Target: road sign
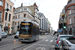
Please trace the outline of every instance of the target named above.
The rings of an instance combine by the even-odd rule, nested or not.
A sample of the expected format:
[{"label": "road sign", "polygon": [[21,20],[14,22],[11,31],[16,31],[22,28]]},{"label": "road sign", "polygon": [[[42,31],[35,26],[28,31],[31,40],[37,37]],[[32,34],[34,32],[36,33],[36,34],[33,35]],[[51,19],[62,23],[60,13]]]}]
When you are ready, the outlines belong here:
[{"label": "road sign", "polygon": [[58,30],[58,32],[61,32],[61,30]]}]

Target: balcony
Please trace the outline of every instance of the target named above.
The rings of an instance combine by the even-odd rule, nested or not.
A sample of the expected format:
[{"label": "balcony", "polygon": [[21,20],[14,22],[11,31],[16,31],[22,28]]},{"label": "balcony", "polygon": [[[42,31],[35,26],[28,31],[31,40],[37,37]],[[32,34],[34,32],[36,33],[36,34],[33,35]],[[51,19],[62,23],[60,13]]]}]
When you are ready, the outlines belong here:
[{"label": "balcony", "polygon": [[36,20],[38,24],[40,24],[40,20],[39,19],[35,17],[35,21]]},{"label": "balcony", "polygon": [[17,9],[16,9],[14,13],[24,12],[28,12],[32,14],[31,10],[28,8],[23,8],[25,7]]}]

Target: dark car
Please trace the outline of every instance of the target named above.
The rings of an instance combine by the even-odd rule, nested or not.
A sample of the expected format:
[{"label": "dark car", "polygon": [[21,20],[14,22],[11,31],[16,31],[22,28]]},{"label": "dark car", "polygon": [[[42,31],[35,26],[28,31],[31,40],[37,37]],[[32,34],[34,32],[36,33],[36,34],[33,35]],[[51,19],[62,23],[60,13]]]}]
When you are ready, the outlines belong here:
[{"label": "dark car", "polygon": [[61,40],[65,39],[69,37],[73,37],[73,35],[59,35],[55,40],[55,50],[60,50],[61,49],[60,46]]},{"label": "dark car", "polygon": [[17,32],[14,36],[14,38],[18,38],[19,36],[19,31],[17,31]]},{"label": "dark car", "polygon": [[63,50],[75,50],[75,37],[70,37],[66,39],[64,39],[61,41],[61,45]]}]

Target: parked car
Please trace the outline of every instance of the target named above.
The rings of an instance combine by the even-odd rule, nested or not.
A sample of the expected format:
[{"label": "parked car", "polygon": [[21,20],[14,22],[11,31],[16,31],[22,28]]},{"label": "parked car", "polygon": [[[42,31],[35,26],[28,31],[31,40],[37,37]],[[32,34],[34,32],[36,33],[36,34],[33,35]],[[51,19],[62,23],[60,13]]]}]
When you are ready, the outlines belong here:
[{"label": "parked car", "polygon": [[48,33],[45,33],[45,35],[48,35]]},{"label": "parked car", "polygon": [[6,38],[7,37],[7,33],[6,32],[2,32],[2,38]]},{"label": "parked car", "polygon": [[64,50],[75,50],[75,37],[70,37],[66,39],[63,39],[61,42],[61,46],[63,47],[60,47]]},{"label": "parked car", "polygon": [[55,40],[55,50],[60,50],[61,49],[60,46],[61,40],[71,37],[73,37],[73,35],[59,35]]},{"label": "parked car", "polygon": [[14,38],[18,38],[19,36],[19,31],[17,31],[17,32],[14,36]]}]

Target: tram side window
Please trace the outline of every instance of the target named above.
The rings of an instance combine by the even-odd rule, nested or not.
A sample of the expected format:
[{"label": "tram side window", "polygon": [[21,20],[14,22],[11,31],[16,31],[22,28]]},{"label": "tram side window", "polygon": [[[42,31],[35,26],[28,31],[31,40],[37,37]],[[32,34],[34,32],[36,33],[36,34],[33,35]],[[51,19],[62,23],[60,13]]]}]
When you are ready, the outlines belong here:
[{"label": "tram side window", "polygon": [[37,27],[33,26],[33,34],[36,35],[36,28]]}]

